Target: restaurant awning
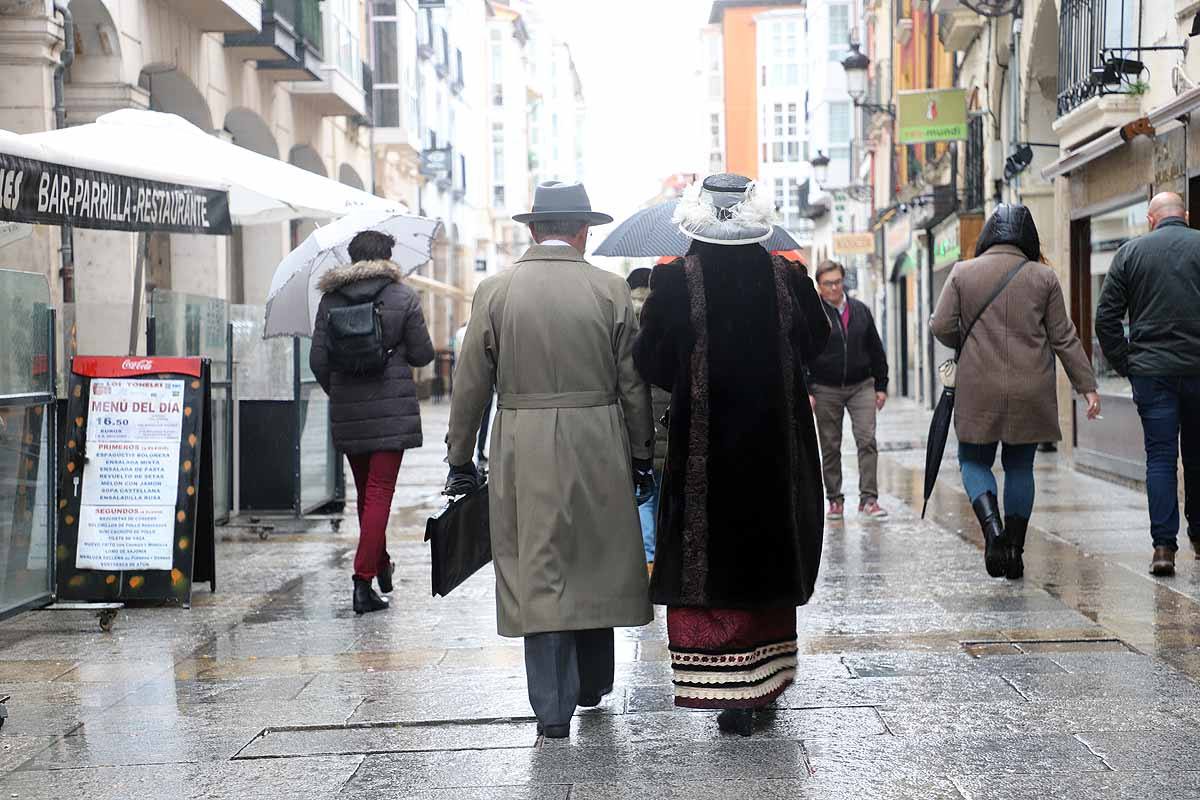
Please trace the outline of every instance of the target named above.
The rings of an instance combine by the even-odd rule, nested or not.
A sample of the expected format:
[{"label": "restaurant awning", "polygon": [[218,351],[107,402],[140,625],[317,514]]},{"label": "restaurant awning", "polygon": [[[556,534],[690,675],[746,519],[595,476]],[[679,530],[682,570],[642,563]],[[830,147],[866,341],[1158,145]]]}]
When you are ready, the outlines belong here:
[{"label": "restaurant awning", "polygon": [[70,225],[81,227],[133,231],[161,231],[226,235],[231,232],[228,194],[224,185],[211,179],[155,170],[142,165],[135,168],[117,161],[78,154],[62,154],[16,134],[0,130],[0,222],[23,224]]},{"label": "restaurant awning", "polygon": [[141,170],[173,175],[178,181],[200,185],[214,182],[228,188],[230,215],[234,224],[248,225],[277,222],[301,218],[332,218],[374,203],[396,205],[383,198],[238,146],[207,133],[178,116],[150,111],[125,109],[101,116],[95,123],[22,136],[22,140],[41,146],[56,162],[75,157],[121,166],[139,175]]}]

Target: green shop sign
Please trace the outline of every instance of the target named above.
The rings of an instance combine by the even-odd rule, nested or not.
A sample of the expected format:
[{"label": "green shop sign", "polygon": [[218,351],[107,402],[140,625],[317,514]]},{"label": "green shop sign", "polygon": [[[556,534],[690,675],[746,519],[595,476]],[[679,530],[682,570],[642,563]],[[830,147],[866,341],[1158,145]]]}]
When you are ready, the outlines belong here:
[{"label": "green shop sign", "polygon": [[962,140],[967,138],[966,89],[939,89],[898,92],[898,143],[905,144]]}]

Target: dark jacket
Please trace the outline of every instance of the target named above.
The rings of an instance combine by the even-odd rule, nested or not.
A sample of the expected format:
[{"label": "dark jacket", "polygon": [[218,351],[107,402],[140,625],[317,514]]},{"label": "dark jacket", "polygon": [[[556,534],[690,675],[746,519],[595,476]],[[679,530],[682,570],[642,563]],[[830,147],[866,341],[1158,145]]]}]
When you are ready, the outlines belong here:
[{"label": "dark jacket", "polygon": [[[1095,330],[1105,357],[1114,370],[1122,375],[1149,376],[1200,376],[1200,231],[1192,230],[1182,218],[1169,218],[1152,232],[1126,243],[1117,252],[1105,281],[1095,318]],[[1123,322],[1128,313],[1129,333],[1127,338]]]},{"label": "dark jacket", "polygon": [[811,597],[819,566],[823,532],[822,485],[816,433],[801,366],[823,348],[830,330],[811,280],[756,245],[734,246],[698,246],[694,255],[655,268],[633,354],[637,368],[646,380],[671,392],[669,447],[661,492],[651,596],[656,604],[713,608],[777,608],[802,605]]},{"label": "dark jacket", "polygon": [[855,386],[873,377],[876,392],[886,392],[889,380],[887,358],[871,312],[865,304],[852,298],[847,298],[850,308],[849,330],[844,332],[837,309],[825,302],[820,304],[831,325],[831,334],[825,350],[808,366],[810,382],[819,385],[837,387]]},{"label": "dark jacket", "polygon": [[[423,442],[418,398],[412,368],[432,363],[435,353],[416,292],[402,282],[402,271],[390,261],[365,261],[337,267],[323,275],[317,286],[324,294],[318,310],[310,355],[310,366],[318,381],[329,396],[333,441],[339,451],[348,454],[403,450],[421,446]],[[357,376],[332,371],[329,362],[327,323],[329,309],[368,302],[374,299],[381,304],[382,329],[385,347],[395,349],[384,370],[377,375]]]}]

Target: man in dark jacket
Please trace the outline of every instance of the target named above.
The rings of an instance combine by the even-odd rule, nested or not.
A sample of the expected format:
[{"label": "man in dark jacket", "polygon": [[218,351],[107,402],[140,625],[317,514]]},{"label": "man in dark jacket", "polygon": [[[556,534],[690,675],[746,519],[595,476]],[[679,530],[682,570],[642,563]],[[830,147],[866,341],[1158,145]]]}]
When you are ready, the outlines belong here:
[{"label": "man in dark jacket", "polygon": [[823,301],[822,306],[830,322],[832,333],[822,354],[808,365],[810,396],[819,431],[825,489],[829,504],[827,519],[840,520],[844,515],[844,495],[842,491],[841,450],[844,414],[848,410],[857,447],[860,478],[859,513],[877,519],[887,518],[887,513],[878,503],[876,416],[887,402],[888,368],[885,352],[870,311],[866,305],[847,296],[844,288],[845,268],[837,262],[825,261],[818,266],[816,274],[817,287]]},{"label": "man in dark jacket", "polygon": [[[1193,548],[1200,558],[1200,232],[1189,229],[1185,204],[1179,194],[1165,193],[1153,197],[1147,217],[1151,232],[1120,247],[1107,275],[1095,319],[1096,334],[1107,361],[1118,374],[1128,376],[1142,421],[1147,459],[1147,489],[1153,546],[1152,575],[1174,575],[1179,523],[1177,464],[1182,444],[1186,504],[1185,509]],[[1123,324],[1128,315],[1129,333]]]}]

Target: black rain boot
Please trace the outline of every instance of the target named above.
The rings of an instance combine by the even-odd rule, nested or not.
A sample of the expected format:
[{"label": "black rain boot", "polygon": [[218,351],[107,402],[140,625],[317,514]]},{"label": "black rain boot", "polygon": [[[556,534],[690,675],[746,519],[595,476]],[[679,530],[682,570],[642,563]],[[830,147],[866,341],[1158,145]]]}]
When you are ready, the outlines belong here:
[{"label": "black rain boot", "polygon": [[354,577],[353,606],[354,613],[360,615],[375,611],[386,610],[389,606],[388,602],[379,596],[373,589],[369,580]]},{"label": "black rain boot", "polygon": [[394,587],[393,582],[393,578],[395,570],[395,564],[389,558],[385,564],[379,571],[376,576],[380,591],[385,594],[391,593]]},{"label": "black rain boot", "polygon": [[730,708],[720,712],[717,719],[719,728],[722,732],[731,733],[736,733],[741,736],[748,737],[752,735],[753,729],[753,719],[754,711],[750,709]]},{"label": "black rain boot", "polygon": [[1029,520],[1015,516],[1005,516],[1005,530],[1008,541],[1008,561],[1006,577],[1013,580],[1021,579],[1024,573],[1023,552]]},{"label": "black rain boot", "polygon": [[981,526],[985,543],[985,564],[987,572],[991,577],[1004,577],[1007,571],[1008,551],[1008,544],[1003,526],[996,496],[988,491],[973,502],[973,509]]}]

